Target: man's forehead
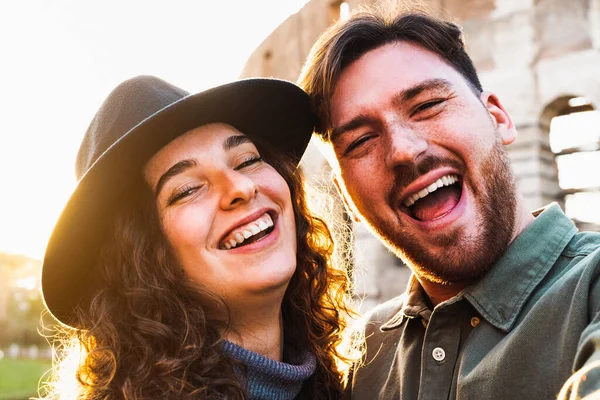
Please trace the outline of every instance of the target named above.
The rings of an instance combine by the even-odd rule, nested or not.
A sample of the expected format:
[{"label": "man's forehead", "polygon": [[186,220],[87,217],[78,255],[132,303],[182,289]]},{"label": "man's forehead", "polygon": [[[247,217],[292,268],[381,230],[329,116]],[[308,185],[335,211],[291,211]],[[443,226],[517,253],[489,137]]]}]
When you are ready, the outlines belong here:
[{"label": "man's forehead", "polygon": [[442,78],[451,70],[456,74],[460,75],[448,62],[439,55],[418,45],[404,41],[399,41],[380,46],[367,52],[343,68],[340,72],[332,95],[335,96],[336,89],[347,79],[352,79],[348,76],[360,74],[366,76],[370,74],[381,77],[395,76],[403,78],[399,81],[411,86],[415,81],[427,79]]},{"label": "man's forehead", "polygon": [[[382,93],[388,94],[389,98],[399,92],[414,90],[422,91],[421,86],[439,90],[448,89],[457,85],[468,87],[463,76],[438,55],[419,46],[406,42],[396,42],[382,46],[368,52],[342,70],[338,78],[330,100],[330,113],[332,126],[341,124],[340,115],[349,109],[356,110],[362,105],[374,101],[380,101]],[[428,82],[436,82],[444,84],[427,85]]]}]

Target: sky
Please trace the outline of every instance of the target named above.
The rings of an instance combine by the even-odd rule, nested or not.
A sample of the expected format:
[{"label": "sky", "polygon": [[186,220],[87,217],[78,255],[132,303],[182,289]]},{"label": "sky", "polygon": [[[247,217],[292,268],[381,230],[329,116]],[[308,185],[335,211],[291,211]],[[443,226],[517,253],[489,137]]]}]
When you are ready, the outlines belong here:
[{"label": "sky", "polygon": [[15,0],[0,3],[0,120],[0,251],[41,259],[53,226],[76,183],[74,172],[75,157],[81,140],[94,114],[110,91],[123,80],[142,74],[153,74],[193,93],[237,78],[250,54],[279,24],[302,7],[308,0],[172,0],[168,1],[144,0]]}]

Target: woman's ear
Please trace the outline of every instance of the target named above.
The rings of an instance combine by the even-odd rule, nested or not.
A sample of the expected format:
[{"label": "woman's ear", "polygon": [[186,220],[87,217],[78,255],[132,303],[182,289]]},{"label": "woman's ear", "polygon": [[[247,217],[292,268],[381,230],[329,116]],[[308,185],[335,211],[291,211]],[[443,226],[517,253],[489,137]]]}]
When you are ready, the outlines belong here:
[{"label": "woman's ear", "polygon": [[339,181],[338,175],[332,171],[331,176],[333,182],[336,188],[342,199],[346,209],[352,220],[358,223],[362,221],[359,219],[358,214],[354,209],[352,205],[351,201],[349,201],[347,193],[343,190],[342,185]]},{"label": "woman's ear", "polygon": [[513,143],[517,137],[517,132],[511,117],[498,98],[494,93],[485,91],[481,93],[480,98],[484,106],[485,106],[491,117],[499,134],[503,144],[506,145]]}]

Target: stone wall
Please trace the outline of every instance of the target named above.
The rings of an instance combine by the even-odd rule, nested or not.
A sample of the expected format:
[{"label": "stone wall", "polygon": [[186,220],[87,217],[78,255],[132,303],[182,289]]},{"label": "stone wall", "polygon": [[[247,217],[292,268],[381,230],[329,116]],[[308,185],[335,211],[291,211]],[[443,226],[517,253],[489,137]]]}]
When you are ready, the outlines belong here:
[{"label": "stone wall", "polygon": [[[462,26],[469,53],[474,61],[485,89],[496,93],[512,116],[519,132],[518,140],[508,148],[510,158],[516,173],[520,189],[529,208],[534,209],[553,201],[561,201],[562,193],[558,185],[556,163],[549,145],[549,121],[561,112],[555,105],[563,99],[582,96],[590,98],[595,109],[600,109],[600,0],[431,0],[423,2],[433,14],[452,18]],[[247,61],[241,76],[272,76],[295,81],[311,47],[318,37],[338,16],[339,1],[313,0],[281,24],[256,50]],[[360,224],[354,227],[357,293],[367,296],[364,304],[365,308],[399,294],[404,287],[409,272]],[[326,163],[312,142],[303,165],[309,176],[322,178]],[[378,5],[377,1],[347,1],[352,10],[363,4]]]}]

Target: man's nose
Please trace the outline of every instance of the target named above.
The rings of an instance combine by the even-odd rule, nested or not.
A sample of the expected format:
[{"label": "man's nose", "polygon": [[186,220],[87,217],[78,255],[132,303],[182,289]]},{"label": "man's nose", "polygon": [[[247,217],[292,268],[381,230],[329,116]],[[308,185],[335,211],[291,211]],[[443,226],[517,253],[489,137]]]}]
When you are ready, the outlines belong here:
[{"label": "man's nose", "polygon": [[417,158],[427,150],[428,142],[424,138],[417,134],[410,128],[401,125],[399,126],[395,126],[388,131],[388,137],[386,153],[386,163],[388,167],[393,168],[400,166],[413,164]]},{"label": "man's nose", "polygon": [[225,210],[231,209],[243,204],[245,204],[255,198],[258,192],[258,187],[252,178],[238,171],[233,170],[223,172],[219,178],[222,191],[220,203],[221,208]]}]

